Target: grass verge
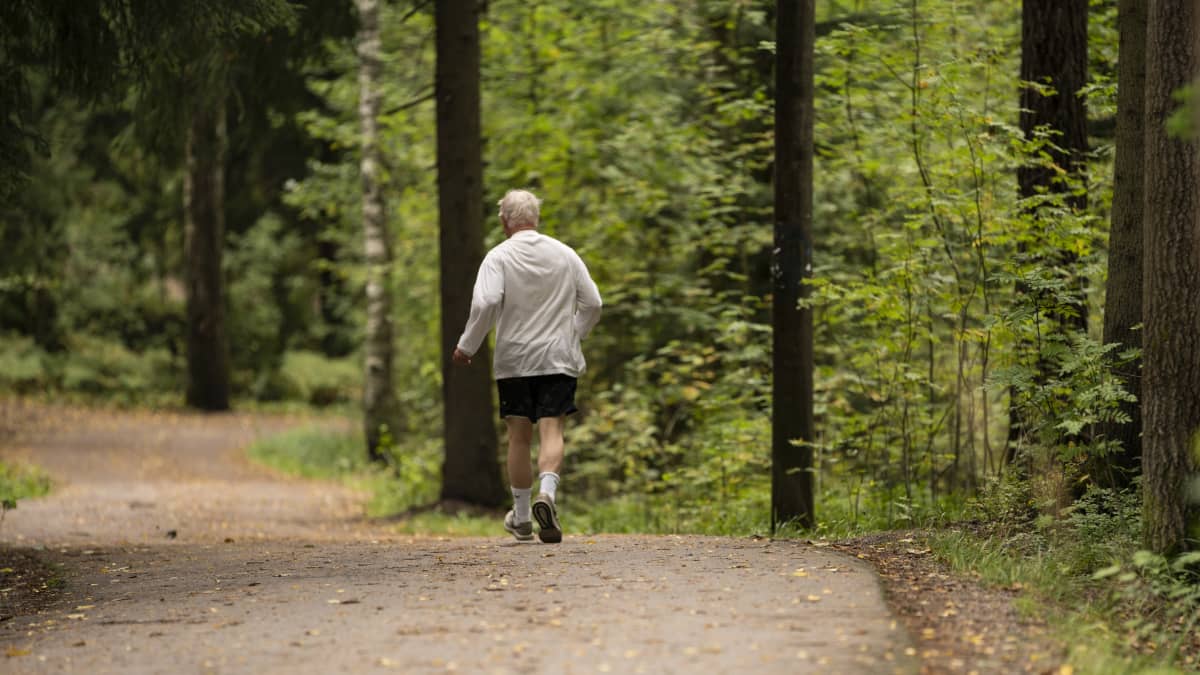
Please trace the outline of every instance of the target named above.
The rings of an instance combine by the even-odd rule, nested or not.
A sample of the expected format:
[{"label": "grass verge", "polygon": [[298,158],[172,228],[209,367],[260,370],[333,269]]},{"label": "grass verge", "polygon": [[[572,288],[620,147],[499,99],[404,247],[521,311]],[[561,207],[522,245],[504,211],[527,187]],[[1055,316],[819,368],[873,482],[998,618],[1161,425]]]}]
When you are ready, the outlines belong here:
[{"label": "grass verge", "polygon": [[[1030,545],[1029,536],[1005,536],[968,529],[947,529],[930,532],[929,545],[933,553],[957,572],[974,577],[989,586],[1022,590],[1014,606],[1024,615],[1038,619],[1051,628],[1053,639],[1070,646],[1069,661],[1075,673],[1108,675],[1117,673],[1158,674],[1197,672],[1197,656],[1194,645],[1180,649],[1180,642],[1189,638],[1170,625],[1156,624],[1138,615],[1128,589],[1118,584],[1116,578],[1099,578],[1078,568],[1076,558],[1089,542],[1044,541],[1042,545]],[[1135,581],[1131,575],[1122,582]]]}]

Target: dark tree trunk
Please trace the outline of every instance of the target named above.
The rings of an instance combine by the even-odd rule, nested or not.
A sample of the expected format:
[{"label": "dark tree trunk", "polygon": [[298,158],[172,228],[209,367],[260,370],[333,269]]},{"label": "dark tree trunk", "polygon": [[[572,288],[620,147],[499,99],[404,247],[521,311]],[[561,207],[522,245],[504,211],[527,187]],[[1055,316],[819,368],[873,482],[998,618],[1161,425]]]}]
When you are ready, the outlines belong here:
[{"label": "dark tree trunk", "polygon": [[813,0],[780,0],[777,5],[775,144],[775,233],[773,275],[773,399],[772,434],[772,525],[791,521],[806,529],[815,525],[813,461],[814,420],[813,415],[813,319],[811,309],[797,305],[810,294],[804,282],[812,273],[813,126],[815,16]]},{"label": "dark tree trunk", "polygon": [[[1146,0],[1120,0],[1118,11],[1119,43],[1116,142],[1114,169],[1114,188],[1109,242],[1107,283],[1105,295],[1103,337],[1105,344],[1119,344],[1118,352],[1142,347],[1142,333],[1134,327],[1142,322],[1143,199],[1145,158],[1143,117],[1145,109],[1144,85],[1146,50]],[[1090,473],[1100,485],[1118,489],[1127,487],[1140,468],[1141,446],[1141,376],[1139,360],[1120,367],[1114,374],[1120,378],[1126,390],[1138,397],[1138,402],[1124,404],[1121,409],[1132,419],[1128,424],[1105,423],[1096,430],[1101,438],[1121,443],[1118,453],[1094,460]]]},{"label": "dark tree trunk", "polygon": [[[1060,177],[1060,172],[1081,183],[1086,161],[1087,145],[1087,121],[1085,99],[1078,93],[1087,83],[1087,32],[1088,0],[1023,0],[1021,80],[1035,84],[1022,87],[1020,95],[1020,127],[1026,138],[1033,138],[1039,128],[1050,131],[1050,145],[1044,149],[1056,167],[1027,164],[1018,168],[1019,196],[1025,199],[1047,192],[1064,193],[1066,205],[1078,213],[1086,209],[1086,193],[1068,194],[1074,187]],[[1087,312],[1082,277],[1075,274],[1077,256],[1064,251],[1051,252],[1047,243],[1035,240],[1033,254],[1039,263],[1061,270],[1069,286],[1076,290],[1077,305],[1073,315],[1052,309],[1046,316],[1059,324],[1053,330],[1086,332]],[[1027,426],[1017,402],[1010,406],[1011,424],[1006,459],[1011,462],[1015,457],[1015,448]],[[1038,381],[1045,381],[1040,375],[1047,366],[1039,354],[1034,366],[1039,372]],[[1025,295],[1032,293],[1031,289],[1019,283],[1017,293]],[[1041,307],[1046,300],[1035,296],[1029,301]],[[1031,212],[1036,222],[1041,216],[1035,207]],[[1051,88],[1045,94],[1037,85]]]},{"label": "dark tree trunk", "polygon": [[1200,316],[1200,162],[1196,140],[1173,137],[1168,133],[1166,121],[1178,105],[1171,96],[1194,79],[1200,67],[1197,21],[1198,8],[1194,0],[1151,0],[1149,4],[1146,64],[1145,153],[1145,254],[1143,300],[1145,328],[1143,386],[1143,494],[1144,537],[1147,547],[1162,554],[1197,547],[1193,526],[1200,506],[1188,496],[1189,484],[1194,492],[1200,466]]},{"label": "dark tree trunk", "polygon": [[365,340],[364,429],[369,458],[384,462],[384,431],[396,434],[398,417],[393,380],[393,346],[391,270],[392,262],[390,240],[387,230],[386,205],[382,192],[381,180],[382,158],[379,148],[377,122],[380,107],[378,90],[381,70],[378,0],[357,0],[360,22],[357,49],[360,61],[359,78],[360,89],[359,112],[361,143],[362,214],[367,275],[366,284],[367,316]]},{"label": "dark tree trunk", "polygon": [[500,505],[507,497],[500,478],[491,380],[487,364],[491,361],[486,341],[474,358],[474,366],[463,368],[453,366],[452,355],[469,313],[474,279],[483,257],[483,213],[480,108],[480,45],[478,25],[479,0],[437,0],[435,10],[437,55],[435,93],[437,102],[437,144],[440,236],[441,318],[445,456],[443,466],[442,498],[484,505]]},{"label": "dark tree trunk", "polygon": [[230,361],[225,319],[222,264],[224,229],[224,186],[227,140],[226,119],[223,101],[198,106],[190,121],[185,148],[186,162],[184,191],[187,339],[187,380],[186,401],[189,406],[210,411],[228,410],[230,394]]}]

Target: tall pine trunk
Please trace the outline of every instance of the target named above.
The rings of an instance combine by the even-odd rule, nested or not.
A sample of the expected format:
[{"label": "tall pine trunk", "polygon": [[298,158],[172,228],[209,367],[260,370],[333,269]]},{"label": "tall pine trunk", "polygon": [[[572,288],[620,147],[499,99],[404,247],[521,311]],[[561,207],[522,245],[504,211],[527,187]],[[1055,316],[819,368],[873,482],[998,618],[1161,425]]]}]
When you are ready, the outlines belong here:
[{"label": "tall pine trunk", "polygon": [[[1063,194],[1066,206],[1079,213],[1086,209],[1086,194],[1069,194],[1073,187],[1059,177],[1061,172],[1082,182],[1087,150],[1086,111],[1084,98],[1078,94],[1087,83],[1087,32],[1088,0],[1023,0],[1020,79],[1035,85],[1022,87],[1020,95],[1020,128],[1025,138],[1033,138],[1039,128],[1049,130],[1051,145],[1044,148],[1056,167],[1026,164],[1018,168],[1019,196],[1025,200],[1047,192]],[[1078,301],[1077,314],[1072,317],[1053,310],[1047,318],[1057,321],[1054,329],[1064,333],[1087,330],[1087,313],[1082,278],[1074,274],[1078,257],[1066,252],[1050,252],[1046,241],[1034,241],[1032,254],[1037,263],[1062,270]],[[1011,462],[1028,424],[1015,397],[1010,409],[1011,424],[1006,459]],[[1047,367],[1039,346],[1030,345],[1036,352],[1037,382],[1045,382],[1043,372]],[[1044,228],[1036,206],[1032,211],[1038,233]],[[1018,284],[1017,293],[1028,295],[1035,292],[1023,284]],[[1044,299],[1035,295],[1030,301],[1041,307]],[[1046,93],[1039,87],[1050,87]]]},{"label": "tall pine trunk", "polygon": [[391,270],[392,256],[387,227],[386,206],[381,187],[382,167],[378,135],[380,61],[379,0],[356,0],[360,22],[357,47],[359,59],[359,116],[361,135],[362,218],[367,272],[366,286],[367,316],[365,340],[364,427],[368,453],[373,460],[380,461],[384,458],[381,442],[384,431],[396,432],[396,401],[393,388],[393,347]]},{"label": "tall pine trunk", "polygon": [[480,42],[478,26],[479,0],[439,0],[435,1],[436,43],[437,152],[440,235],[441,319],[445,454],[441,498],[485,505],[499,505],[507,498],[500,479],[489,354],[486,342],[474,357],[474,365],[465,368],[453,366],[452,355],[469,314],[474,279],[483,257],[483,213],[480,102]]},{"label": "tall pine trunk", "polygon": [[1156,552],[1171,553],[1196,545],[1194,527],[1199,505],[1195,502],[1200,469],[1200,311],[1200,163],[1196,140],[1171,136],[1166,121],[1179,105],[1171,97],[1196,77],[1199,67],[1196,0],[1149,0],[1146,69],[1145,148],[1146,158],[1143,308],[1145,323],[1143,381],[1143,493],[1144,536],[1146,545]]},{"label": "tall pine trunk", "polygon": [[775,143],[775,232],[773,274],[773,396],[772,427],[772,525],[792,521],[805,529],[815,525],[813,459],[813,311],[797,304],[809,294],[804,281],[812,274],[813,134],[815,15],[814,0],[781,0],[777,4]]},{"label": "tall pine trunk", "polygon": [[187,378],[186,401],[189,406],[210,411],[228,410],[230,395],[230,359],[226,328],[222,264],[224,232],[224,198],[225,162],[228,146],[224,100],[219,98],[216,102],[198,103],[189,124],[185,148],[186,167],[184,181],[185,256],[187,334]]},{"label": "tall pine trunk", "polygon": [[[1142,323],[1143,227],[1143,201],[1145,156],[1143,115],[1145,111],[1146,35],[1146,0],[1120,0],[1118,11],[1119,43],[1116,140],[1112,208],[1104,312],[1103,343],[1119,345],[1118,351],[1142,348],[1142,333],[1134,328]],[[1142,425],[1140,359],[1120,367],[1115,373],[1127,390],[1139,398],[1137,402],[1123,404],[1122,409],[1132,420],[1128,423],[1104,423],[1097,430],[1101,438],[1121,443],[1119,452],[1094,461],[1090,473],[1100,485],[1118,489],[1127,487],[1140,467]]]}]

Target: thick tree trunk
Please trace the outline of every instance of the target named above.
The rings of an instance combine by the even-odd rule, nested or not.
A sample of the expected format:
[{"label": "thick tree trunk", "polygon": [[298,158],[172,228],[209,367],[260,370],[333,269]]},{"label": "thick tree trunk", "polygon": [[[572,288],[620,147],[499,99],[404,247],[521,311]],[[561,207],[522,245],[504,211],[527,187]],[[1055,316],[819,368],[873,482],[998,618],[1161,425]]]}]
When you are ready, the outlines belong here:
[{"label": "thick tree trunk", "polygon": [[[1104,313],[1103,339],[1106,344],[1119,344],[1118,352],[1142,347],[1142,333],[1134,328],[1142,322],[1143,199],[1145,158],[1143,117],[1145,110],[1144,86],[1146,51],[1146,0],[1120,0],[1118,11],[1119,39],[1116,144],[1114,167],[1114,183]],[[1139,398],[1138,402],[1123,404],[1122,409],[1133,421],[1124,424],[1108,423],[1101,425],[1097,431],[1102,438],[1120,442],[1120,452],[1094,461],[1091,474],[1100,485],[1119,489],[1127,487],[1140,468],[1141,448],[1141,376],[1139,359],[1120,368],[1115,373],[1127,390]]]},{"label": "thick tree trunk", "polygon": [[227,142],[226,119],[223,100],[198,107],[190,120],[185,149],[186,163],[184,190],[187,338],[187,380],[186,401],[189,406],[210,411],[228,410],[230,395],[230,357],[225,322],[222,263],[224,231],[224,188]]},{"label": "thick tree trunk", "polygon": [[443,467],[442,499],[497,506],[507,499],[500,479],[491,377],[488,368],[490,356],[486,343],[474,357],[474,366],[463,368],[453,366],[452,355],[468,316],[474,279],[483,257],[483,211],[479,73],[480,69],[480,45],[478,25],[479,0],[437,0],[435,10],[437,55],[435,93],[437,102],[437,144],[440,234],[441,318],[445,453]]},{"label": "thick tree trunk", "polygon": [[395,433],[397,428],[397,411],[393,385],[393,346],[391,277],[392,257],[387,225],[386,206],[381,187],[381,157],[379,147],[377,120],[380,106],[378,89],[381,69],[378,0],[356,0],[360,22],[357,49],[360,62],[359,77],[360,92],[359,111],[361,142],[362,217],[367,273],[366,287],[367,315],[365,342],[364,427],[368,453],[374,461],[385,460],[381,443],[384,432]]},{"label": "thick tree trunk", "polygon": [[1165,124],[1177,105],[1171,96],[1194,79],[1200,70],[1196,13],[1200,12],[1194,0],[1149,0],[1146,70],[1145,147],[1146,158],[1143,308],[1145,317],[1143,403],[1143,508],[1145,543],[1151,550],[1168,554],[1197,545],[1190,531],[1200,507],[1194,500],[1200,464],[1200,339],[1200,160],[1196,140],[1171,137]]},{"label": "thick tree trunk", "polygon": [[775,144],[775,233],[773,275],[773,392],[772,435],[772,525],[792,521],[805,529],[815,525],[813,461],[814,422],[813,415],[813,319],[811,309],[797,306],[809,293],[804,281],[812,274],[813,126],[815,17],[814,0],[781,0],[777,5]]},{"label": "thick tree trunk", "polygon": [[[1046,94],[1037,86],[1023,86],[1020,95],[1020,127],[1026,138],[1033,138],[1038,128],[1050,130],[1052,144],[1044,149],[1056,167],[1026,164],[1018,168],[1019,197],[1030,198],[1045,192],[1068,193],[1073,187],[1060,178],[1060,171],[1082,182],[1087,150],[1086,105],[1080,91],[1087,83],[1087,32],[1088,0],[1023,0],[1020,80],[1051,88]],[[1068,284],[1075,289],[1078,300],[1076,316],[1051,310],[1048,317],[1058,322],[1057,331],[1087,331],[1087,311],[1082,278],[1074,274],[1077,257],[1067,252],[1049,252],[1047,243],[1035,242],[1033,252],[1042,264],[1062,269]],[[1011,462],[1027,425],[1016,402],[1010,406],[1011,424],[1006,459]],[[1065,196],[1066,205],[1078,212],[1086,208],[1086,193]],[[1041,373],[1047,366],[1039,355],[1034,366]],[[1030,294],[1032,290],[1019,283],[1018,294]],[[1042,299],[1034,297],[1031,302],[1042,306]],[[1039,217],[1036,208],[1032,215]]]}]

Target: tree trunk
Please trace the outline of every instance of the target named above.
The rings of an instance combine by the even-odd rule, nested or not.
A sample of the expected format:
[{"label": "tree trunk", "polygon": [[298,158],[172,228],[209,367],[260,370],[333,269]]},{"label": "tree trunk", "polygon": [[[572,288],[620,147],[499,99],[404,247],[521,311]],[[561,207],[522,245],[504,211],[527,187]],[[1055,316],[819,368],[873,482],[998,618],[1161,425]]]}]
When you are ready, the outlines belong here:
[{"label": "tree trunk", "polygon": [[435,93],[437,104],[437,152],[440,234],[441,317],[445,456],[443,466],[442,498],[484,505],[499,505],[507,499],[500,477],[491,377],[488,368],[491,359],[486,341],[475,357],[472,367],[454,367],[451,356],[468,317],[474,280],[483,256],[483,212],[480,107],[480,44],[477,14],[480,8],[478,0],[437,0],[435,10],[437,55]]},{"label": "tree trunk", "polygon": [[[1120,0],[1118,11],[1119,40],[1116,143],[1114,167],[1114,187],[1108,257],[1108,277],[1105,295],[1103,336],[1104,344],[1119,344],[1118,352],[1142,347],[1142,333],[1133,328],[1142,322],[1143,195],[1145,158],[1143,117],[1145,109],[1144,87],[1146,50],[1146,0]],[[1122,410],[1131,417],[1131,423],[1105,423],[1097,429],[1100,438],[1120,442],[1120,450],[1115,454],[1095,460],[1090,473],[1100,485],[1118,489],[1127,487],[1140,468],[1141,448],[1141,394],[1140,359],[1123,366],[1115,371],[1126,390],[1138,397],[1138,402],[1123,404]]]},{"label": "tree trunk", "polygon": [[797,305],[810,294],[804,282],[812,274],[813,120],[815,20],[814,0],[780,0],[777,5],[775,143],[775,230],[773,282],[772,530],[776,524],[791,521],[806,529],[815,525],[813,459],[814,424],[813,413],[813,319],[811,309]]},{"label": "tree trunk", "polygon": [[[1196,24],[1198,9],[1194,0],[1149,0],[1146,66],[1145,147],[1145,254],[1143,300],[1145,327],[1143,385],[1143,492],[1144,537],[1147,547],[1159,553],[1173,553],[1196,545],[1195,532],[1188,533],[1200,507],[1195,500],[1197,473],[1200,467],[1200,355],[1200,167],[1196,140],[1170,136],[1165,124],[1177,105],[1171,96],[1194,79],[1200,66]],[[1193,494],[1189,504],[1189,485]]]},{"label": "tree trunk", "polygon": [[[1023,86],[1020,95],[1020,128],[1025,138],[1033,138],[1038,129],[1050,130],[1050,145],[1042,149],[1050,156],[1055,168],[1027,163],[1018,168],[1019,196],[1024,200],[1045,192],[1067,194],[1074,187],[1059,177],[1061,172],[1081,183],[1086,164],[1087,138],[1085,99],[1078,93],[1087,83],[1087,32],[1088,0],[1023,0],[1020,79],[1051,88],[1045,95],[1037,86]],[[1076,315],[1070,316],[1053,309],[1047,316],[1057,321],[1057,327],[1050,329],[1065,332],[1087,330],[1087,309],[1082,278],[1073,274],[1078,257],[1065,251],[1048,251],[1048,243],[1035,242],[1033,252],[1040,265],[1051,266],[1063,271],[1078,300]],[[1010,408],[1011,425],[1006,460],[1015,460],[1015,448],[1028,426],[1015,399]],[[1077,213],[1086,209],[1086,194],[1065,195],[1065,204]],[[1044,382],[1042,374],[1049,366],[1039,353],[1033,366],[1038,371],[1037,382]],[[1031,295],[1032,289],[1018,283],[1018,295]],[[1045,302],[1039,296],[1030,300],[1040,307]],[[1035,207],[1033,214],[1035,220],[1041,219]]]},{"label": "tree trunk", "polygon": [[215,103],[199,104],[190,121],[185,148],[186,167],[184,181],[185,253],[187,297],[187,405],[204,410],[216,411],[229,409],[230,387],[230,358],[225,322],[222,261],[224,230],[224,187],[227,144],[226,117],[223,99]]},{"label": "tree trunk", "polygon": [[357,47],[360,62],[359,77],[360,92],[359,111],[361,142],[362,215],[367,273],[366,285],[367,317],[365,340],[364,429],[369,457],[377,462],[385,460],[382,445],[384,433],[395,434],[397,427],[397,409],[393,386],[393,350],[391,269],[392,257],[387,227],[386,206],[381,187],[381,156],[379,148],[377,121],[380,106],[378,88],[381,68],[378,0],[356,0],[360,22]]}]

